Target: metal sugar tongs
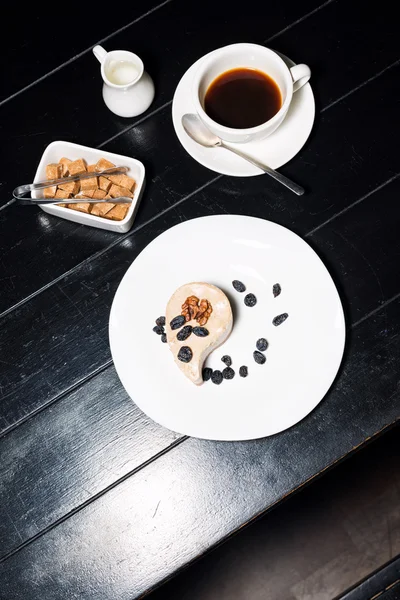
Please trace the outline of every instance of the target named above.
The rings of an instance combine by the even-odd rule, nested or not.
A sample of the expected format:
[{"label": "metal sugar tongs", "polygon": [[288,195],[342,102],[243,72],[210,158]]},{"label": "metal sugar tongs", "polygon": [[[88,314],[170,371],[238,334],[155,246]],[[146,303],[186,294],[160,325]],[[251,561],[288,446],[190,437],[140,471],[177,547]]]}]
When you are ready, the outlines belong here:
[{"label": "metal sugar tongs", "polygon": [[113,167],[100,172],[88,172],[61,178],[22,185],[15,188],[12,193],[14,198],[22,205],[60,204],[85,203],[104,203],[111,202],[115,204],[124,203],[131,203],[133,199],[129,197],[119,197],[110,199],[74,198],[69,199],[53,198],[29,198],[24,196],[28,193],[70,182],[96,177],[105,176],[115,174],[127,173],[129,169],[122,166],[120,167]]}]

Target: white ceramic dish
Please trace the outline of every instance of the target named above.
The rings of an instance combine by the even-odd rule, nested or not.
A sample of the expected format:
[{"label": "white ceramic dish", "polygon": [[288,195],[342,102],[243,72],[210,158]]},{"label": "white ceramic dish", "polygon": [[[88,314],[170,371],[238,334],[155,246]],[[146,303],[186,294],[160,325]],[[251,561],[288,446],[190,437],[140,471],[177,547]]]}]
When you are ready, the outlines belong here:
[{"label": "white ceramic dish", "polygon": [[[202,438],[221,440],[246,440],[275,434],[297,423],[318,405],[332,384],[341,362],[345,339],[345,325],[343,311],[337,290],[327,270],[318,256],[305,241],[287,229],[268,221],[250,217],[221,215],[196,219],[182,223],[168,230],[150,243],[130,266],[116,293],[111,310],[109,330],[112,355],[117,372],[127,392],[140,408],[154,420],[174,431]],[[204,281],[220,287],[229,297],[234,313],[233,331],[225,343],[210,355],[206,364],[214,369],[223,370],[222,355],[231,355],[236,376],[218,386],[209,381],[198,387],[190,382],[175,365],[171,351],[152,330],[155,318],[165,314],[166,305],[173,292],[181,285],[192,281]],[[235,279],[241,280],[258,299],[257,305],[250,309],[244,305],[244,295],[234,291],[231,281]],[[252,356],[257,340],[264,336],[269,342],[264,366],[256,364]],[[290,315],[278,328],[272,324],[272,318],[285,312]],[[249,375],[244,379],[237,374],[241,365],[248,365]],[[279,297],[273,298],[272,285],[281,283],[282,291]],[[193,249],[198,249],[202,260],[193,260]],[[189,337],[185,344],[191,346]]]},{"label": "white ceramic dish", "polygon": [[[242,144],[236,144],[239,149],[276,170],[291,160],[301,149],[309,137],[315,119],[315,103],[311,85],[308,83],[298,90],[294,95],[285,119],[276,131],[267,138]],[[204,166],[218,173],[233,176],[240,176],[245,177],[265,174],[262,170],[223,148],[205,148],[191,139],[185,132],[181,123],[182,116],[186,113],[197,113],[192,97],[193,80],[203,60],[213,55],[214,51],[195,62],[184,74],[177,87],[173,98],[172,111],[173,125],[177,136],[184,149],[197,161]],[[295,63],[282,54],[277,52],[289,67],[293,67]]]},{"label": "white ceramic dish", "polygon": [[[63,156],[75,160],[79,158],[84,158],[88,164],[96,163],[102,156],[118,166],[126,166],[130,169],[127,174],[135,179],[136,183],[133,200],[125,218],[120,221],[112,221],[96,216],[79,212],[52,204],[39,206],[43,211],[70,221],[106,230],[122,233],[129,231],[133,224],[134,219],[143,191],[145,183],[145,169],[143,164],[136,159],[106,151],[102,149],[96,149],[64,141],[55,141],[48,145],[42,156],[35,175],[34,182],[46,179],[46,164],[58,162]],[[40,192],[33,192],[32,197],[41,197]]]}]

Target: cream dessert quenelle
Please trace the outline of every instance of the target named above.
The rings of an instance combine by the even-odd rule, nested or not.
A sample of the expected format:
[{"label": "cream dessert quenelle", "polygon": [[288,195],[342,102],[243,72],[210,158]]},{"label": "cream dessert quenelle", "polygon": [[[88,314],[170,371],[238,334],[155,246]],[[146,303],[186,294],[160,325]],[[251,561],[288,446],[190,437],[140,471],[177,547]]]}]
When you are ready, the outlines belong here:
[{"label": "cream dessert quenelle", "polygon": [[168,302],[166,310],[166,332],[168,344],[177,365],[186,377],[197,385],[203,384],[202,370],[206,359],[212,351],[225,342],[231,332],[233,324],[233,318],[230,303],[226,295],[216,286],[202,282],[193,282],[182,286],[176,290]]}]

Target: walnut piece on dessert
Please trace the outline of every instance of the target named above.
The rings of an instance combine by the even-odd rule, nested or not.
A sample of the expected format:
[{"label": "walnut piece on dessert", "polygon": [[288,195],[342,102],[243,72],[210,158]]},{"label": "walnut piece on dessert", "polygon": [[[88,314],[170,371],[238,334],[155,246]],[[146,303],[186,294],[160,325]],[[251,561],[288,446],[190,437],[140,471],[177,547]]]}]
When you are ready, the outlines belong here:
[{"label": "walnut piece on dessert", "polygon": [[206,299],[198,300],[200,299],[193,295],[186,299],[182,306],[182,310],[181,314],[185,317],[185,321],[188,322],[194,319],[202,326],[206,324],[212,312],[212,306],[210,302]]}]

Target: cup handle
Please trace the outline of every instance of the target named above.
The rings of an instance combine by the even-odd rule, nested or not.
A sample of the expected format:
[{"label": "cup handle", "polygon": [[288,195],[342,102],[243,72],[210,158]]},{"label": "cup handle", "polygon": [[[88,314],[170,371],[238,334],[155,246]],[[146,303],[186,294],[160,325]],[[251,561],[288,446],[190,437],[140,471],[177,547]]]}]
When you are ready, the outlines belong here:
[{"label": "cup handle", "polygon": [[96,45],[92,50],[93,53],[100,63],[102,63],[104,60],[107,54],[107,52],[104,48],[99,45]]},{"label": "cup handle", "polygon": [[291,73],[293,81],[293,92],[296,92],[308,82],[311,76],[311,71],[309,67],[305,64],[298,64],[290,68]]}]

